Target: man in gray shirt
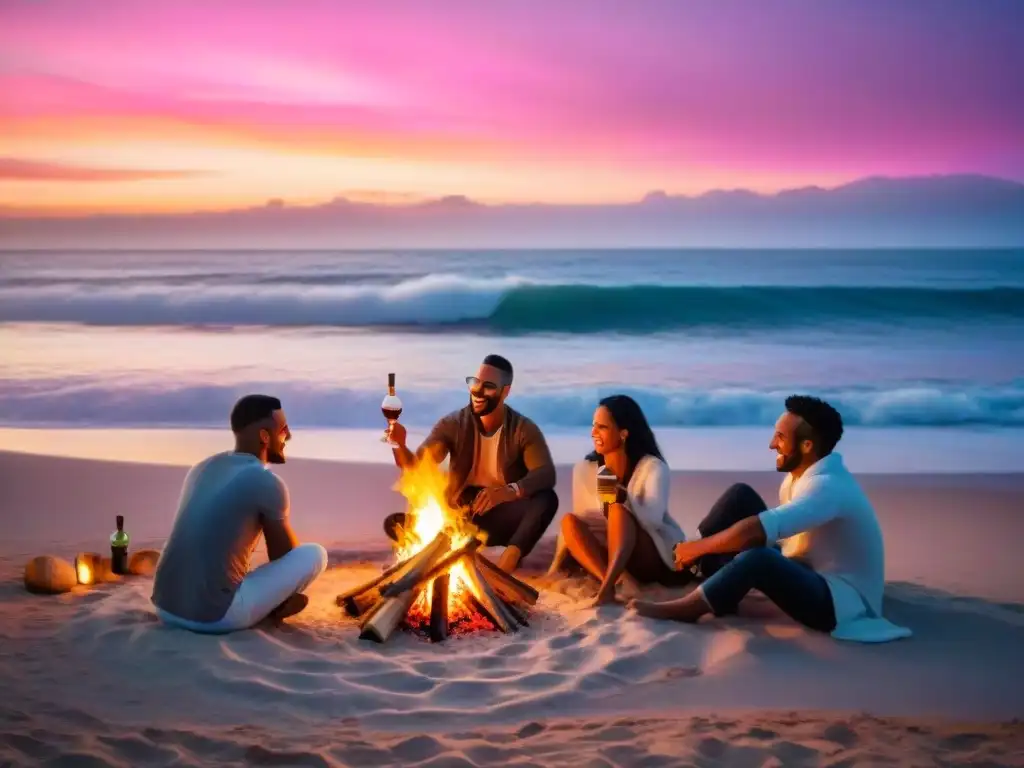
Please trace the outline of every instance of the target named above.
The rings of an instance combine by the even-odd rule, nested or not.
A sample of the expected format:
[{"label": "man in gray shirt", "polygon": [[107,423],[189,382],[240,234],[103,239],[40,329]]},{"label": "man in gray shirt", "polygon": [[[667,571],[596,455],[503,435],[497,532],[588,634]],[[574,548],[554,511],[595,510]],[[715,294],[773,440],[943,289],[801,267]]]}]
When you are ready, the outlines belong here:
[{"label": "man in gray shirt", "polygon": [[[303,610],[309,600],[301,592],[327,568],[327,551],[319,544],[299,544],[289,521],[289,495],[284,481],[268,470],[268,464],[284,464],[285,443],[292,437],[279,399],[264,395],[247,395],[238,401],[231,412],[231,426],[236,440],[235,450],[216,454],[195,465],[186,477],[170,537],[158,562],[152,598],[160,618],[167,624],[198,632],[223,633],[249,628],[268,617],[279,620]],[[250,559],[262,532],[266,543],[269,563],[250,571]]]}]

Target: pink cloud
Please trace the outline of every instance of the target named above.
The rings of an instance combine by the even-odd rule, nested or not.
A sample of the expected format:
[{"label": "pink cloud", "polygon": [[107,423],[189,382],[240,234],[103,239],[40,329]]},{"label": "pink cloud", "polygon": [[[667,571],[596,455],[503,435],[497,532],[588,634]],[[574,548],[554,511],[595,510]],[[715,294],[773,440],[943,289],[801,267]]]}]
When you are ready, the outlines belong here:
[{"label": "pink cloud", "polygon": [[423,151],[459,157],[521,158],[684,167],[725,167],[743,171],[872,173],[970,170],[1024,176],[1024,86],[1011,72],[1024,70],[1024,12],[1009,3],[973,2],[811,4],[782,0],[769,7],[728,0],[653,0],[630,7],[608,0],[551,3],[529,0],[503,6],[459,0],[381,4],[311,0],[299,6],[263,1],[140,3],[108,0],[83,17],[69,0],[8,5],[0,38],[7,74],[0,70],[0,119],[86,115],[158,118],[225,130],[301,149],[305,142],[352,151],[352,140],[399,156]]}]

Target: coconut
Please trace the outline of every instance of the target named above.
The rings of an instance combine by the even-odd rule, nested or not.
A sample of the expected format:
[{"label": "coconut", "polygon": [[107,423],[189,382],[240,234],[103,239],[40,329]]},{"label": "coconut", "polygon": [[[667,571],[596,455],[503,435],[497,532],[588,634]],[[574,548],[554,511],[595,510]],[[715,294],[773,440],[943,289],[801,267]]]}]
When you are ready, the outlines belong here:
[{"label": "coconut", "polygon": [[145,549],[133,553],[130,557],[129,566],[129,573],[134,575],[143,576],[152,576],[155,572],[160,555],[159,550]]},{"label": "coconut", "polygon": [[44,594],[56,594],[68,592],[78,583],[77,575],[74,566],[66,560],[52,556],[40,556],[31,560],[25,567],[24,578],[25,587],[29,592]]}]

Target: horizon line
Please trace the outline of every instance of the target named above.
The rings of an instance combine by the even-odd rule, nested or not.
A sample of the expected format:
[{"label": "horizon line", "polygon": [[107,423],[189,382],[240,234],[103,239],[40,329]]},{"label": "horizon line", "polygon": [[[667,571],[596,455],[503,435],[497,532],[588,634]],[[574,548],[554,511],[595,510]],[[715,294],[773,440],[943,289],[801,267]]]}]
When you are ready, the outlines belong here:
[{"label": "horizon line", "polygon": [[[843,182],[828,186],[815,184],[779,188],[771,191],[761,191],[748,187],[711,187],[696,193],[671,193],[662,188],[653,188],[639,196],[623,200],[609,200],[600,202],[530,201],[490,201],[460,193],[450,193],[437,196],[391,201],[360,199],[364,194],[353,195],[352,190],[313,202],[289,202],[283,198],[268,198],[262,202],[222,208],[146,209],[141,210],[119,209],[84,211],[80,209],[26,208],[0,205],[0,221],[16,219],[73,219],[77,220],[109,217],[168,218],[177,216],[210,215],[271,210],[309,210],[337,205],[392,210],[404,210],[448,203],[480,208],[517,208],[536,207],[559,208],[593,208],[642,205],[655,200],[676,201],[694,201],[713,195],[739,194],[768,199],[799,192],[832,192],[867,182],[932,181],[957,179],[995,182],[1024,187],[1024,178],[973,172],[952,172],[902,175],[873,174],[854,176]],[[385,194],[370,190],[371,194]]]}]

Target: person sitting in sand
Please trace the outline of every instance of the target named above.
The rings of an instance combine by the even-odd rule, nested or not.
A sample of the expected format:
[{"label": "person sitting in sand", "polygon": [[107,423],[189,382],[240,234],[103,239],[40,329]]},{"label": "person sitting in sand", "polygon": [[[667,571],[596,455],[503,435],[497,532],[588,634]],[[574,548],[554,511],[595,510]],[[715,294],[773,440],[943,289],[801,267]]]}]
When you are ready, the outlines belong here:
[{"label": "person sitting in sand", "polygon": [[[620,579],[631,580],[634,585],[657,583],[666,586],[679,586],[693,579],[692,573],[674,570],[673,548],[687,537],[668,511],[670,472],[643,411],[633,399],[625,395],[616,395],[602,399],[594,415],[591,435],[595,450],[573,469],[573,511],[563,518],[555,559],[549,574],[560,566],[564,555],[570,555],[600,583],[595,605],[614,602],[616,586]],[[617,498],[604,509],[597,493],[597,474],[601,466],[611,470],[618,482]]]},{"label": "person sitting in sand", "polygon": [[[152,599],[160,619],[166,624],[202,633],[226,633],[251,627],[265,619],[280,620],[302,611],[309,599],[301,592],[327,568],[327,552],[320,544],[299,544],[290,522],[289,496],[286,483],[268,469],[268,465],[285,463],[285,444],[292,437],[279,399],[264,395],[248,395],[238,400],[229,417],[236,444],[234,451],[218,453],[193,466],[186,477],[172,530],[156,570]],[[250,571],[250,556],[262,531],[270,562]]]},{"label": "person sitting in sand", "polygon": [[[910,632],[883,619],[884,553],[882,532],[871,503],[834,449],[843,434],[842,417],[831,405],[817,398],[795,394],[787,399],[769,447],[777,452],[776,469],[787,474],[780,489],[780,505],[770,510],[750,486],[733,486],[709,516],[715,524],[701,529],[702,538],[677,545],[675,555],[678,569],[699,562],[702,575],[709,576],[696,590],[681,599],[664,602],[633,601],[630,606],[643,616],[692,622],[709,612],[719,616],[735,612],[740,601],[752,588],[760,591],[797,622],[842,639],[877,642],[909,636]],[[739,554],[722,561],[715,556]],[[773,545],[782,539],[782,550]]]},{"label": "person sitting in sand", "polygon": [[[438,464],[450,456],[447,493],[447,502],[452,508],[468,508],[475,524],[487,534],[487,545],[506,547],[497,565],[511,573],[532,550],[556,515],[559,500],[555,492],[556,470],[543,434],[533,422],[506,404],[513,379],[513,368],[508,360],[498,355],[487,355],[475,375],[466,378],[470,394],[469,405],[439,420],[414,455],[406,446],[407,432],[399,422],[391,428],[396,464],[401,468],[410,466],[427,455]],[[384,528],[389,537],[396,540],[398,527],[405,523],[405,513],[397,513],[386,518]]]}]

